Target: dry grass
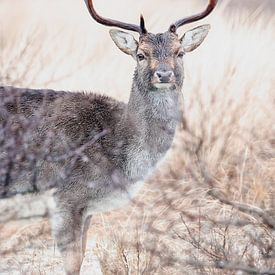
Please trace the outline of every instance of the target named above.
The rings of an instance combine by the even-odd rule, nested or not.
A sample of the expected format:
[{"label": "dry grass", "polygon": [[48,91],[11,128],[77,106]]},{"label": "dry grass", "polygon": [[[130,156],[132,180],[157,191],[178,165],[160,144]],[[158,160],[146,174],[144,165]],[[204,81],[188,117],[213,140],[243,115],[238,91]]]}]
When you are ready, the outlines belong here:
[{"label": "dry grass", "polygon": [[[260,210],[274,220],[275,212],[275,77],[274,52],[275,16],[263,5],[259,6],[255,0],[253,7],[235,9],[236,1],[222,1],[215,13],[203,21],[212,24],[210,35],[202,46],[194,53],[186,57],[186,78],[183,92],[184,118],[174,146],[167,160],[148,182],[146,187],[129,209],[95,217],[90,234],[98,237],[95,250],[89,249],[85,260],[83,272],[96,269],[92,254],[96,253],[103,274],[236,274],[257,273],[268,274],[267,270],[275,270],[275,240],[274,231],[263,218],[254,212]],[[98,91],[126,101],[129,94],[131,75],[124,73],[132,71],[135,63],[115,49],[108,36],[107,29],[90,21],[83,2],[71,1],[17,1],[16,9],[8,0],[0,2],[1,31],[0,36],[0,84],[70,90],[89,90]],[[114,16],[133,22],[142,10],[152,32],[163,31],[173,20],[202,8],[206,1],[186,1],[174,0],[172,5],[166,1],[134,1],[121,0],[120,5],[130,6],[126,13],[116,8],[116,0],[111,0],[107,5],[102,1],[97,1],[98,9],[108,16]],[[45,229],[35,245],[30,245],[20,227],[13,237],[24,241],[25,256],[20,252],[6,253],[11,261],[1,260],[15,272],[29,272],[46,274],[50,272],[60,273],[60,260],[54,252],[54,247],[50,240],[49,232]],[[256,211],[242,211],[232,202],[251,207]],[[33,258],[42,265],[32,267],[25,262]],[[16,232],[13,225],[3,227],[2,232]],[[40,227],[36,222],[32,227]]]}]

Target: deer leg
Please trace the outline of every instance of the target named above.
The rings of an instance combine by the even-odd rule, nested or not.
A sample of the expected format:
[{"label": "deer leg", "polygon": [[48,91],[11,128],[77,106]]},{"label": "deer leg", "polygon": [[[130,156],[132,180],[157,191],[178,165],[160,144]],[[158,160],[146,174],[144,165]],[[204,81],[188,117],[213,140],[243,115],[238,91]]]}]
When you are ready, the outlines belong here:
[{"label": "deer leg", "polygon": [[87,241],[87,234],[90,224],[92,216],[90,216],[92,215],[88,216],[85,220],[82,233],[82,253],[84,259],[86,249]]},{"label": "deer leg", "polygon": [[55,211],[51,218],[52,224],[53,233],[59,250],[63,259],[64,267],[67,275],[79,275],[83,258],[82,238],[83,220],[83,211],[75,211],[75,209],[63,209],[61,210]]}]

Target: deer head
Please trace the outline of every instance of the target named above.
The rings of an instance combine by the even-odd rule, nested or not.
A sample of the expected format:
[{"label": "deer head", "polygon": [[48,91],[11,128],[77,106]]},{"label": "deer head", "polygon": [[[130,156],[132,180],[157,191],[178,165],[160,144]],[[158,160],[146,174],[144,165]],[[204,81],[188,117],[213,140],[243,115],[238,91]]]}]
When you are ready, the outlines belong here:
[{"label": "deer head", "polygon": [[136,79],[141,86],[147,90],[174,89],[181,89],[183,80],[183,58],[186,52],[190,52],[197,48],[203,41],[209,32],[210,25],[202,25],[186,32],[181,38],[177,35],[177,29],[184,25],[201,19],[208,16],[217,4],[217,0],[209,0],[206,10],[201,13],[181,19],[172,24],[166,32],[157,34],[153,34],[147,31],[143,16],[140,17],[140,25],[129,24],[114,20],[101,17],[95,10],[93,4],[93,0],[85,0],[86,4],[91,15],[97,22],[107,26],[112,26],[140,33],[138,42],[132,34],[118,30],[110,30],[111,37],[119,49],[125,53],[132,56],[137,61],[137,66],[135,75]]}]

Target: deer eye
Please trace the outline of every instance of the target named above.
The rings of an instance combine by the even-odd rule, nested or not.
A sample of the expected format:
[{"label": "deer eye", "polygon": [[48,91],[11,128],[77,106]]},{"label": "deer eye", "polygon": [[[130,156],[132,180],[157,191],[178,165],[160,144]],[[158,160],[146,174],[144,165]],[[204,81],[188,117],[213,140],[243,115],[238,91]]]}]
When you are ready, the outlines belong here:
[{"label": "deer eye", "polygon": [[178,58],[184,58],[182,57],[186,54],[182,51],[180,51],[177,55]]},{"label": "deer eye", "polygon": [[141,53],[137,54],[137,58],[140,62],[141,61],[145,59],[145,56],[142,54]]}]

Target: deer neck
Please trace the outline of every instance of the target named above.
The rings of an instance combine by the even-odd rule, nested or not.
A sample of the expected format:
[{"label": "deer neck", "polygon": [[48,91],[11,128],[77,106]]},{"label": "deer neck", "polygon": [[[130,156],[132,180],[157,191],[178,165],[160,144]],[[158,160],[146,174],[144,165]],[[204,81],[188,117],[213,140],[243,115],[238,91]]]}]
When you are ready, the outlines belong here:
[{"label": "deer neck", "polygon": [[155,135],[149,135],[149,133],[159,135],[159,133],[163,131],[165,132],[171,130],[175,130],[177,123],[179,119],[179,105],[178,98],[179,92],[175,90],[157,90],[153,91],[147,90],[140,90],[134,83],[130,96],[129,101],[127,106],[126,115],[127,122],[131,124],[133,129],[135,129],[134,132],[143,138],[149,138],[155,139]]},{"label": "deer neck", "polygon": [[150,173],[151,171],[164,156],[171,146],[175,133],[176,127],[180,118],[179,101],[179,95],[180,91],[176,90],[148,90],[139,82],[134,78],[133,84],[128,104],[124,113],[123,124],[128,135],[125,153],[125,161],[124,165],[126,174],[133,180],[140,180]]}]

